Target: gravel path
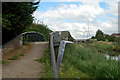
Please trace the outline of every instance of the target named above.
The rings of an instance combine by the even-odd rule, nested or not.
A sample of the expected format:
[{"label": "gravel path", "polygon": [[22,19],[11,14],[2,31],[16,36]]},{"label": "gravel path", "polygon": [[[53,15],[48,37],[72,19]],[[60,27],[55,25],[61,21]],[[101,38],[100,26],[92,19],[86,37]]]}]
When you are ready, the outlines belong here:
[{"label": "gravel path", "polygon": [[33,60],[39,58],[40,58],[44,56],[44,51],[48,44],[48,42],[36,42],[31,44],[33,45],[33,46],[28,53],[19,59],[17,60],[12,61],[11,63],[5,64],[2,65],[2,68],[3,72],[2,70],[3,75],[2,73],[3,78],[40,78],[43,74],[39,72],[43,72],[44,70],[44,66],[43,64]]}]

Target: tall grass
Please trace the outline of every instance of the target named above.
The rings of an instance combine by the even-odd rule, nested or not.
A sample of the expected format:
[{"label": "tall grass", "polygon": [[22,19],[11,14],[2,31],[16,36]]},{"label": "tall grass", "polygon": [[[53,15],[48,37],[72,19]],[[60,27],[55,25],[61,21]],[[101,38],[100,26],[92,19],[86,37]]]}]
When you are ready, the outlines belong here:
[{"label": "tall grass", "polygon": [[[117,78],[118,76],[118,63],[117,61],[107,60],[106,59],[103,54],[101,54],[97,52],[96,53],[96,49],[93,49],[87,48],[78,44],[69,44],[68,46],[67,44],[65,51],[63,59],[63,63],[64,67],[62,67],[62,72],[65,73],[66,73],[66,70],[68,70],[68,65],[66,64],[72,65],[76,71],[77,70],[79,72],[81,72],[85,74],[87,76],[78,76],[81,77],[86,77],[84,78],[88,77],[101,78]],[[73,77],[75,77],[74,75]]]},{"label": "tall grass", "polygon": [[118,48],[115,48],[120,46],[117,46],[111,43],[111,44],[106,43],[108,42],[101,42],[97,43],[99,42],[96,42],[88,44],[83,44],[88,46],[85,47],[89,47],[95,49],[99,52],[104,54],[108,54],[112,56],[114,56],[119,55],[117,51],[114,51]]}]

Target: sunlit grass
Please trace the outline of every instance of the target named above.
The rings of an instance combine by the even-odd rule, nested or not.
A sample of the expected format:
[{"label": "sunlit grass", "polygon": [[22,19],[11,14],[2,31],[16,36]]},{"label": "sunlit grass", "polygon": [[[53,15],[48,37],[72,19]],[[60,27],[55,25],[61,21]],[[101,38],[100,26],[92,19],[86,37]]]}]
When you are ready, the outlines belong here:
[{"label": "sunlit grass", "polygon": [[[59,73],[64,73],[63,74],[67,76],[62,76],[62,74],[61,75],[60,77],[64,77],[64,78],[68,77],[77,78],[75,77],[86,78],[94,78],[92,77],[97,78],[117,78],[118,76],[118,63],[117,61],[107,60],[106,59],[104,55],[103,54],[96,51],[96,48],[86,48],[85,46],[78,44],[69,44],[68,46],[67,44],[65,51],[63,59],[63,65],[65,65],[61,67],[61,72]],[[77,73],[81,75],[78,75],[74,73],[79,72]],[[71,68],[72,66],[72,70],[68,70]]]}]

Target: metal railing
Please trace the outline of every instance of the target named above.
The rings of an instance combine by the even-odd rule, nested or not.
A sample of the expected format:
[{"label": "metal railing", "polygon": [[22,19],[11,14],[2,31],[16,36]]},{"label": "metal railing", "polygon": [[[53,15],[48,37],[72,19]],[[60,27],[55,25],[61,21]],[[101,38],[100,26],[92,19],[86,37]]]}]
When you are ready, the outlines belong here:
[{"label": "metal railing", "polygon": [[54,78],[58,78],[58,72],[56,63],[55,56],[54,48],[53,39],[53,34],[51,32],[50,37],[50,49],[51,61],[52,69],[54,76]]},{"label": "metal railing", "polygon": [[[56,36],[55,32],[51,32],[53,33],[50,33],[50,49],[51,61],[52,69],[54,76],[54,78],[58,78],[58,71],[60,67],[60,65],[62,61],[63,56],[65,48],[65,45],[68,43],[74,43],[70,41],[67,41],[59,39],[59,36],[56,37]],[[56,59],[54,47],[55,46],[57,45],[59,47],[57,57],[57,62]],[[59,42],[61,44],[56,44]],[[60,36],[61,38],[61,35]]]}]

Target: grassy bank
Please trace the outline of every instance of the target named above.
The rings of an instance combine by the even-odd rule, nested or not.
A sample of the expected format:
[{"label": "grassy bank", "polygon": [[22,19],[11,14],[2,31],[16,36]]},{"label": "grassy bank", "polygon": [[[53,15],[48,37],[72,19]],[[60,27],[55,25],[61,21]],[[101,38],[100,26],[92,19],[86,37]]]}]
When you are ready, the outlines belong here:
[{"label": "grassy bank", "polygon": [[96,48],[86,48],[86,47],[79,44],[77,44],[73,43],[75,44],[70,44],[66,46],[65,53],[64,52],[63,62],[61,66],[61,69],[59,70],[60,74],[59,72],[59,77],[66,78],[66,77],[71,78],[69,77],[74,78],[117,78],[118,76],[118,62],[116,61],[110,60],[106,60],[103,54],[97,51]]},{"label": "grassy bank", "polygon": [[86,48],[96,49],[97,51],[104,54],[108,54],[112,56],[118,56],[120,53],[119,52],[119,48],[120,46],[116,43],[113,44],[112,42],[106,42],[100,41],[102,42],[99,41],[97,42],[90,43],[88,44],[83,44],[84,47],[86,45]]}]

